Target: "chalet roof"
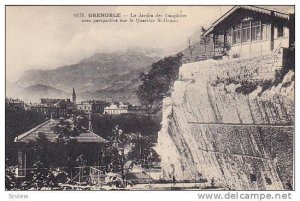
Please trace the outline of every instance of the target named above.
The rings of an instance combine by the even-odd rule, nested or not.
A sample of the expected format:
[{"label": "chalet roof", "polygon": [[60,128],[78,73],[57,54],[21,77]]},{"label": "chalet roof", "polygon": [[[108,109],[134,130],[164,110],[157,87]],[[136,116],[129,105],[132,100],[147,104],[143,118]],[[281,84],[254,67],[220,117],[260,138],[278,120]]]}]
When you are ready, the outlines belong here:
[{"label": "chalet roof", "polygon": [[221,23],[227,18],[235,12],[241,9],[255,12],[271,16],[273,12],[273,16],[279,18],[286,20],[290,20],[290,15],[286,13],[281,12],[265,8],[255,6],[239,5],[240,6],[235,6],[214,22],[210,28],[204,33],[204,36],[206,36],[210,34],[215,28],[215,27]]},{"label": "chalet roof", "polygon": [[[60,120],[55,120],[51,119],[47,121],[28,131],[20,135],[15,138],[15,142],[20,142],[27,143],[25,142],[35,141],[38,137],[40,133],[43,133],[47,139],[51,142],[57,142],[58,136],[58,134],[53,132],[51,128],[56,125],[59,121]],[[84,133],[80,133],[78,136],[72,137],[69,138],[71,139],[75,139],[77,142],[82,143],[107,143],[108,141],[94,133],[90,131],[88,131]]]}]

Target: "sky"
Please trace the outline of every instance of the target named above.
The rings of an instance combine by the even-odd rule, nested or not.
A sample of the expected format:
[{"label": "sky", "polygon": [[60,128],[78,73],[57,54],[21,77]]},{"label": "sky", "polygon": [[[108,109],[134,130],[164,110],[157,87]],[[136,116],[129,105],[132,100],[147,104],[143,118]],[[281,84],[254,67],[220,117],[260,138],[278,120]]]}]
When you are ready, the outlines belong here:
[{"label": "sky", "polygon": [[[199,31],[201,26],[208,26],[219,16],[230,8],[225,6],[221,7],[217,6],[187,7],[170,7],[164,6],[140,7],[96,6],[92,7],[86,6],[64,6],[15,6],[6,8],[6,75],[8,80],[16,82],[25,70],[34,69],[47,69],[75,63],[98,52],[109,52],[119,50],[123,50],[132,47],[155,48],[162,49],[168,53],[174,53],[185,47],[187,38],[195,34]],[[137,14],[141,13],[146,14],[166,13],[175,14],[181,12],[187,17],[178,19],[178,23],[91,23],[82,23],[79,17],[74,17],[74,13],[84,13],[86,17],[90,13],[120,13],[123,15]]]},{"label": "sky", "polygon": [[[186,47],[187,38],[192,36],[195,41],[201,26],[208,27],[218,18],[223,14],[229,10],[232,6],[139,6],[135,7],[123,6],[22,6],[6,6],[6,78],[11,81],[17,81],[24,71],[31,69],[49,69],[61,66],[75,63],[96,53],[122,50],[133,47],[156,48],[164,50],[166,54],[176,53]],[[180,12],[187,16],[184,18],[179,18],[177,23],[84,23],[80,20],[84,18],[73,17],[77,13],[82,13],[86,16],[90,13],[121,13],[122,16],[130,16],[130,13],[137,14],[154,14],[158,13],[163,14],[175,14]]]}]

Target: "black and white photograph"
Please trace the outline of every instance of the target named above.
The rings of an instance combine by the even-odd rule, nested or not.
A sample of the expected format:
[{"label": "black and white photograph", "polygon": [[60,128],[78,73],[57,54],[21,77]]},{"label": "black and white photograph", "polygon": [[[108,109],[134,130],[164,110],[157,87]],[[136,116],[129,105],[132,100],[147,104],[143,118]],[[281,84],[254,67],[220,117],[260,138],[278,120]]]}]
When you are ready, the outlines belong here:
[{"label": "black and white photograph", "polygon": [[200,197],[201,192],[234,191],[293,192],[295,188],[295,173],[299,174],[295,166],[295,81],[295,5],[5,5],[5,159],[5,192],[50,191],[199,191],[195,200],[206,200]]}]

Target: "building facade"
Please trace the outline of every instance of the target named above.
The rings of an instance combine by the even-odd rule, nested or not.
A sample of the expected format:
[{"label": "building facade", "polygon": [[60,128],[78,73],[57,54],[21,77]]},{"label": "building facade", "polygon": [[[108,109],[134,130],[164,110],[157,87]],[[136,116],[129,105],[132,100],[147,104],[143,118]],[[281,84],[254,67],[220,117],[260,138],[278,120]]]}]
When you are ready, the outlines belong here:
[{"label": "building facade", "polygon": [[109,103],[105,101],[95,100],[91,100],[93,101],[86,101],[76,104],[76,109],[79,111],[86,113],[86,114],[91,113],[101,113],[101,115],[104,111],[104,108],[109,105]]},{"label": "building facade", "polygon": [[42,98],[39,104],[34,104],[29,106],[29,108],[30,110],[39,112],[45,114],[46,116],[55,118],[67,116],[69,112],[70,111],[74,109],[74,104],[69,100],[71,99],[58,99]]},{"label": "building facade", "polygon": [[112,104],[109,106],[104,108],[104,114],[114,115],[123,114],[127,114],[128,112],[128,106],[126,105],[122,105]]},{"label": "building facade", "polygon": [[295,26],[294,14],[290,14],[253,6],[235,6],[213,23],[211,27],[205,32],[204,36],[213,38],[214,51],[217,55],[222,53],[227,52],[229,56],[238,57],[240,56],[245,57],[257,56],[274,52],[279,51],[283,48],[290,48],[293,44],[295,40],[294,32]]},{"label": "building facade", "polygon": [[139,114],[143,114],[145,110],[144,109],[142,106],[140,106],[130,105],[132,104],[120,102],[119,104],[117,103],[113,103],[109,106],[104,108],[104,112],[103,114],[115,115],[124,114],[132,113]]}]

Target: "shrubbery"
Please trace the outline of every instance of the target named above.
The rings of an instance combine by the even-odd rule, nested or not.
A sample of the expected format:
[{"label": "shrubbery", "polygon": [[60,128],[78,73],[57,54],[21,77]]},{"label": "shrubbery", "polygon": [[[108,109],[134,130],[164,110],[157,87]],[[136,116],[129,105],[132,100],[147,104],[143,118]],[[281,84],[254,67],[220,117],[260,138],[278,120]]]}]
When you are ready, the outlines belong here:
[{"label": "shrubbery", "polygon": [[[246,95],[251,93],[255,90],[260,86],[262,89],[258,95],[261,95],[265,91],[281,83],[288,72],[293,71],[294,73],[295,67],[295,50],[296,49],[292,48],[287,51],[284,58],[285,60],[282,67],[275,71],[275,76],[271,79],[266,79],[263,77],[258,80],[257,76],[260,66],[242,66],[235,72],[230,75],[227,71],[227,76],[224,72],[221,77],[217,76],[215,80],[211,81],[211,85],[215,87],[220,84],[228,85],[233,84],[242,86],[237,87],[235,91],[236,93],[240,93]],[[283,84],[283,87],[288,86],[291,82]]]},{"label": "shrubbery", "polygon": [[121,115],[97,115],[93,116],[93,126],[94,132],[98,134],[108,140],[114,140],[117,135],[115,131],[117,125],[117,129],[122,129],[122,134],[121,138],[122,142],[128,146],[132,143],[132,149],[128,155],[128,159],[137,161],[141,159],[146,160],[151,154],[154,158],[158,158],[158,156],[153,149],[154,146],[157,141],[157,135],[160,128],[160,121],[154,116],[143,115],[133,114],[123,114]]},{"label": "shrubbery", "polygon": [[140,77],[142,82],[137,91],[138,96],[141,102],[145,105],[150,106],[151,112],[158,112],[162,106],[161,102],[163,98],[170,95],[170,90],[174,82],[178,77],[179,72],[179,68],[182,64],[182,56],[184,56],[180,53],[174,56],[167,57],[157,62],[152,64],[152,67],[150,71],[146,73],[141,73]]}]

